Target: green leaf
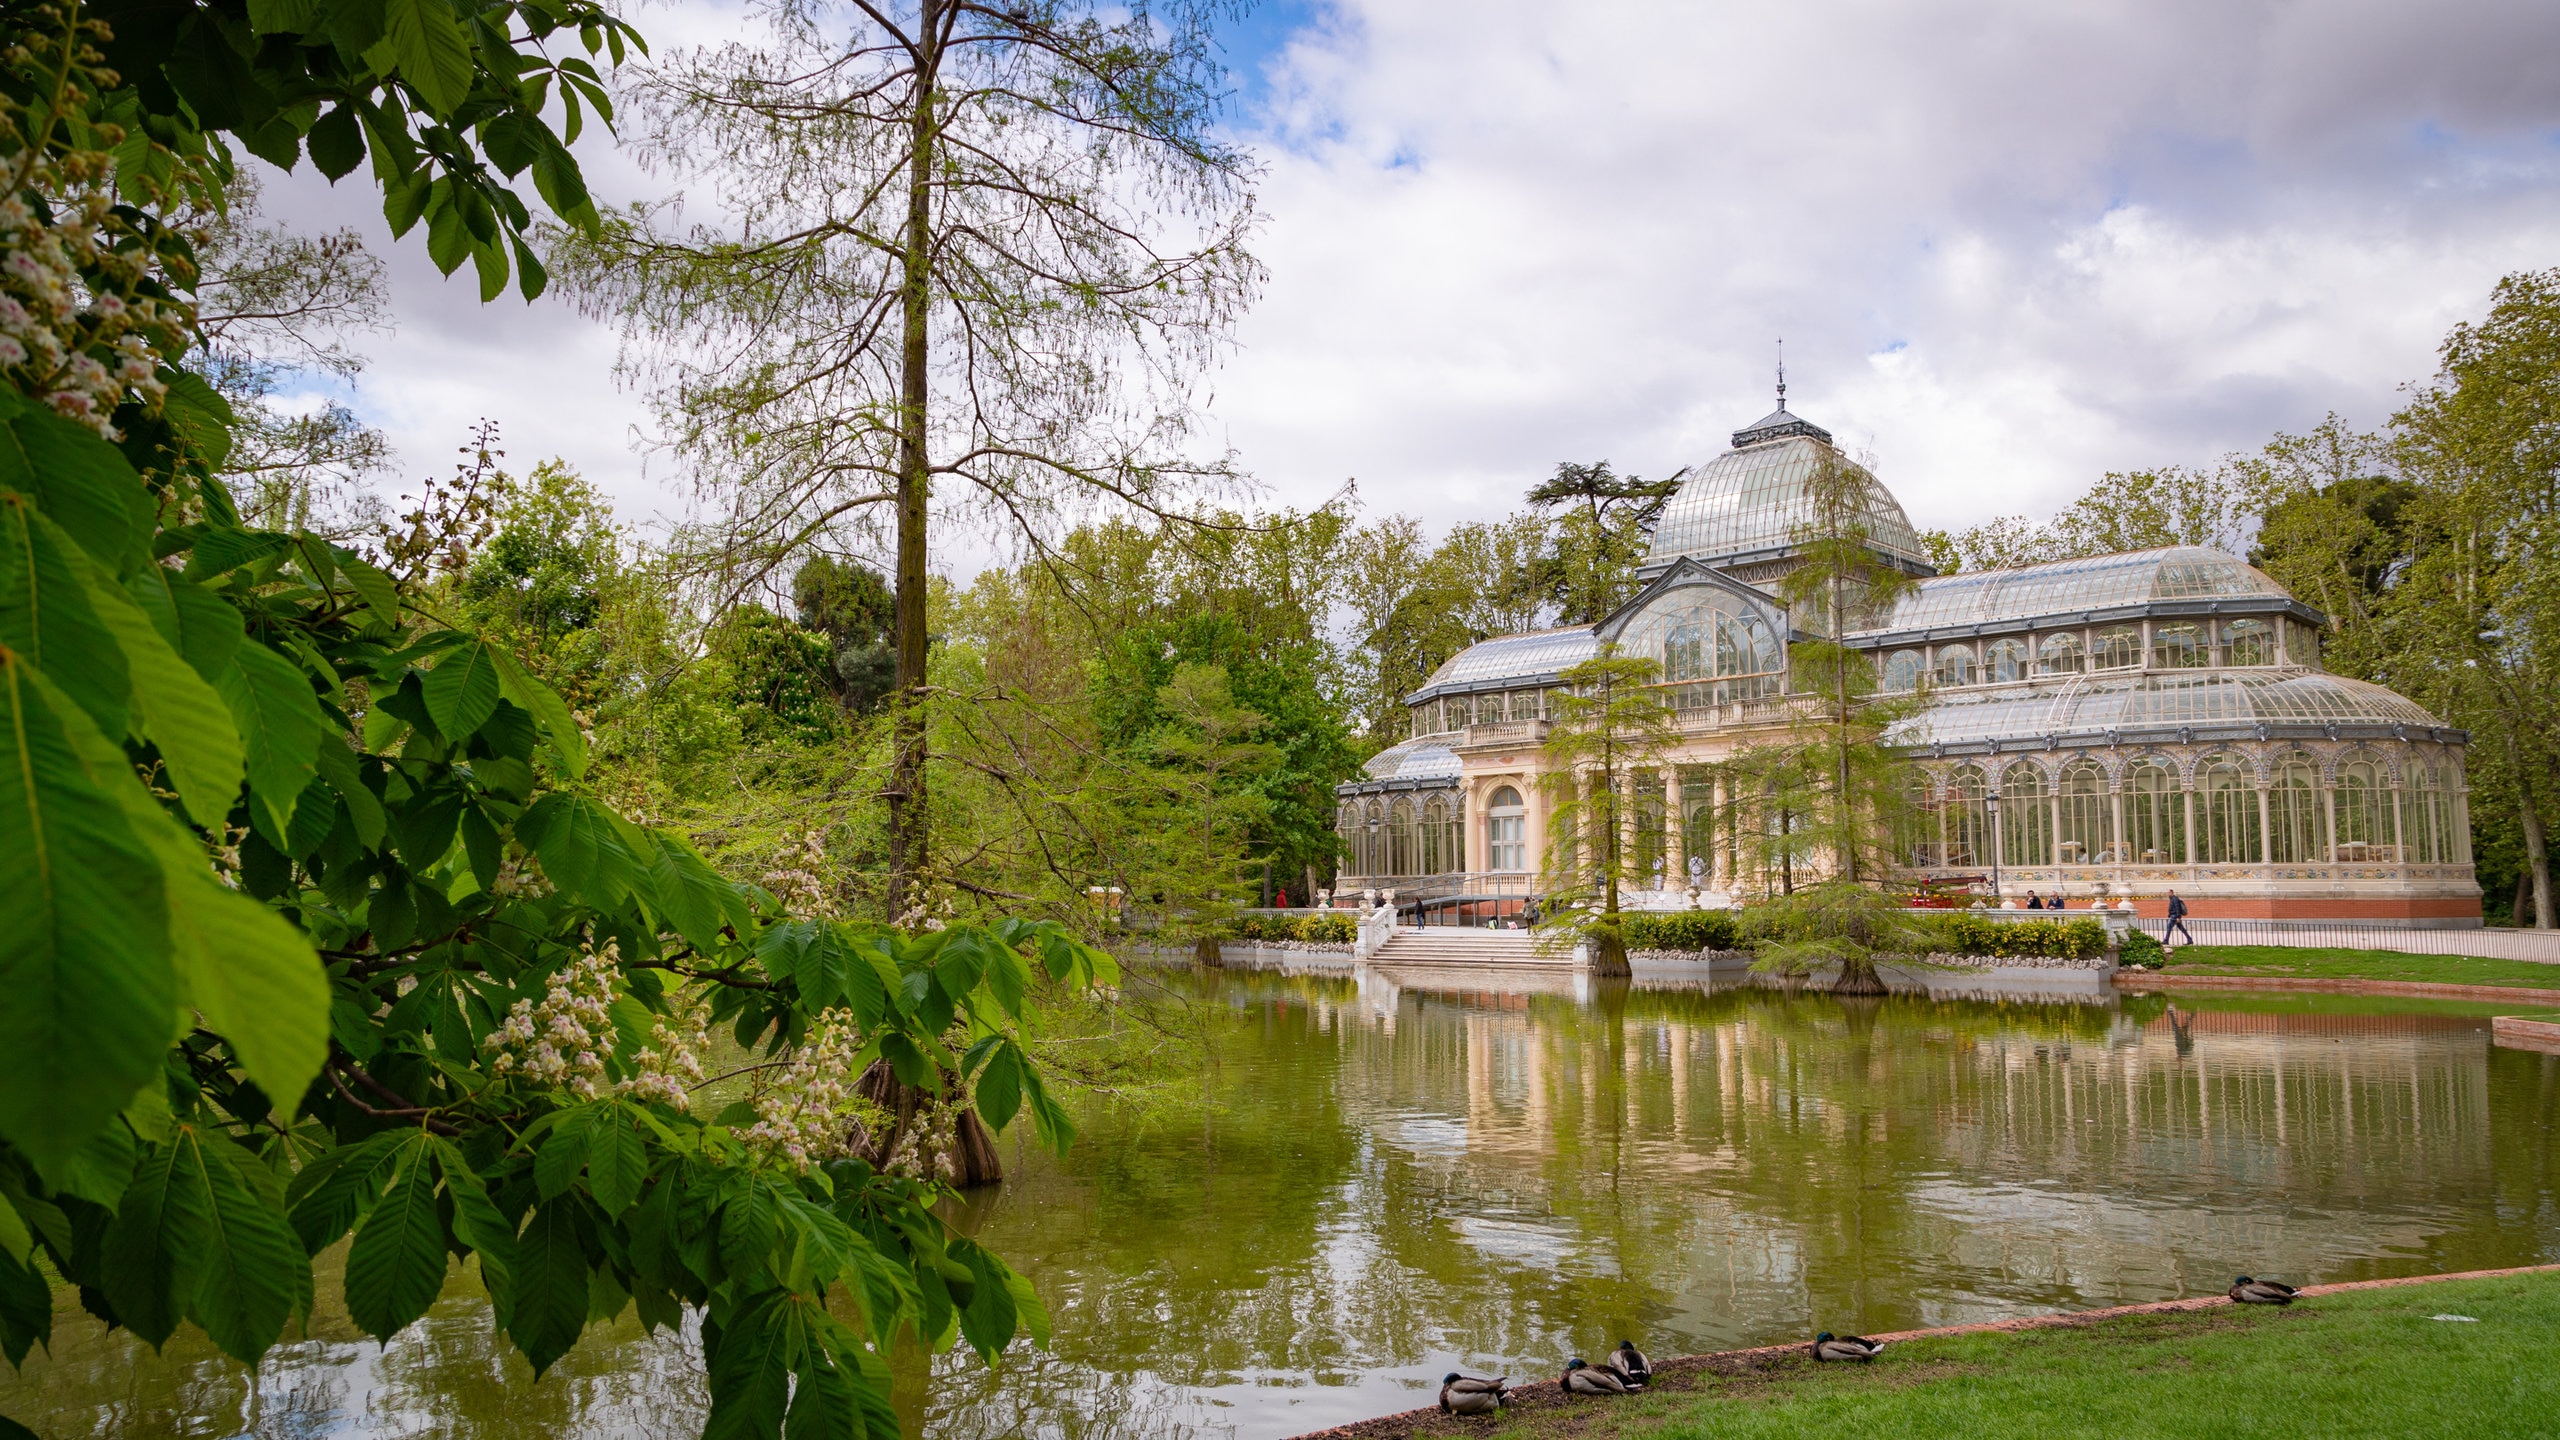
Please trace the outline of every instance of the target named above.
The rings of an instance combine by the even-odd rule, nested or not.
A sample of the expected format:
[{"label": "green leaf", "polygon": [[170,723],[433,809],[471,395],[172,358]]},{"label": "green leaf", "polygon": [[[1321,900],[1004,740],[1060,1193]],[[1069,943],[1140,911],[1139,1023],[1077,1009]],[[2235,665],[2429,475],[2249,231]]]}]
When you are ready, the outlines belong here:
[{"label": "green leaf", "polygon": [[[364,160],[365,148],[360,124],[353,106],[341,102],[313,125],[308,137],[308,145],[313,161],[327,179],[334,182],[352,172]],[[316,6],[318,0],[300,0]]]},{"label": "green leaf", "polygon": [[316,751],[328,724],[305,674],[300,667],[263,644],[243,643],[217,685],[246,744],[246,769],[252,796],[252,820],[264,823],[269,841],[284,849],[296,802],[316,773]]},{"label": "green leaf", "polygon": [[711,1407],[704,1424],[704,1440],[770,1440],[780,1429],[788,1409],[791,1374],[805,1347],[798,1344],[800,1329],[787,1313],[791,1297],[779,1290],[770,1290],[748,1302],[719,1330],[718,1343],[706,1357]]},{"label": "green leaf", "polygon": [[501,697],[501,685],[491,646],[475,640],[447,653],[422,679],[425,702],[438,730],[455,743],[467,738],[492,716]]},{"label": "green leaf", "polygon": [[175,1142],[148,1151],[118,1205],[102,1247],[101,1285],[123,1324],[156,1349],[174,1332],[199,1283],[213,1223],[209,1192],[199,1173],[198,1153],[191,1147]]},{"label": "green leaf", "polygon": [[999,1039],[978,1075],[974,1092],[977,1111],[992,1130],[1000,1131],[1010,1123],[1020,1108],[1022,1067],[1020,1054],[1011,1041]]},{"label": "green leaf", "polygon": [[212,1219],[200,1283],[189,1312],[226,1353],[254,1366],[272,1346],[309,1286],[309,1262],[283,1215],[271,1178],[227,1137],[181,1126],[176,1148],[191,1150],[207,1186]]},{"label": "green leaf", "polygon": [[63,527],[96,562],[121,575],[137,559],[148,522],[148,492],[124,457],[102,437],[6,387],[0,395],[0,486],[34,497],[38,508]]},{"label": "green leaf", "polygon": [[[178,460],[198,462],[208,472],[221,472],[232,450],[232,428],[237,418],[228,401],[201,376],[184,370],[164,373],[168,389],[163,413],[183,444]],[[298,146],[299,137],[287,126],[279,140]],[[261,155],[289,171],[291,159],[276,160],[273,156]],[[294,151],[283,151],[289,158]]]},{"label": "green leaf", "polygon": [[1051,1338],[1051,1318],[1029,1279],[1007,1267],[1005,1285],[1024,1330],[1038,1347],[1047,1348]]},{"label": "green leaf", "polygon": [[664,830],[648,832],[655,852],[649,893],[660,916],[692,945],[708,954],[716,948],[724,926],[744,934],[754,914],[741,890],[714,871],[682,837]]},{"label": "green leaf", "polygon": [[865,1434],[865,1422],[856,1381],[821,1348],[812,1346],[795,1372],[796,1380],[785,1424],[785,1440],[862,1440]]},{"label": "green leaf", "polygon": [[518,1245],[514,1227],[492,1201],[480,1176],[471,1169],[458,1147],[438,1137],[432,1142],[452,1209],[452,1227],[455,1237],[479,1256],[482,1279],[491,1295],[499,1326],[507,1326],[511,1312]]},{"label": "green leaf", "polygon": [[316,761],[318,774],[344,800],[360,841],[368,848],[379,848],[387,833],[387,817],[380,800],[364,782],[353,752],[343,743],[325,739],[317,748]]},{"label": "green leaf", "polygon": [[514,1312],[508,1333],[532,1366],[537,1379],[575,1343],[585,1324],[590,1294],[589,1265],[583,1237],[584,1223],[576,1196],[565,1195],[539,1204],[517,1240]]},{"label": "green leaf", "polygon": [[357,1232],[347,1258],[346,1299],[350,1316],[364,1331],[385,1342],[426,1313],[443,1287],[447,1268],[446,1231],[438,1211],[435,1177],[427,1135],[420,1131],[401,1147],[396,1176]]},{"label": "green leaf", "polygon": [[200,868],[169,873],[167,890],[175,960],[190,1003],[202,1013],[207,1028],[225,1037],[248,1076],[289,1111],[316,1077],[327,1052],[331,992],[323,966],[309,939],[272,910],[218,883]]},{"label": "green leaf", "polygon": [[396,1159],[396,1151],[406,1138],[404,1131],[385,1131],[357,1142],[330,1149],[303,1167],[288,1190],[290,1222],[307,1253],[314,1257],[345,1236],[378,1199]]},{"label": "green leaf", "polygon": [[380,623],[395,627],[399,624],[397,588],[390,576],[354,552],[333,546],[335,558],[344,577]]},{"label": "green leaf", "polygon": [[93,603],[80,548],[22,495],[0,493],[0,643],[46,672],[108,735],[121,740],[127,731],[130,682],[124,655]]},{"label": "green leaf", "polygon": [[552,1127],[535,1153],[534,1175],[539,1193],[547,1201],[568,1193],[589,1155],[590,1128],[598,1117],[598,1111],[582,1107],[562,1113],[564,1117]]},{"label": "green leaf", "polygon": [[141,573],[154,578],[153,583],[164,585],[179,625],[178,648],[200,677],[217,684],[244,638],[244,624],[238,609],[209,587],[178,578],[162,566],[146,566]]},{"label": "green leaf", "polygon": [[618,1218],[638,1200],[647,1177],[648,1159],[641,1135],[632,1118],[617,1105],[609,1105],[600,1111],[588,1134],[587,1170],[591,1195],[608,1219]]},{"label": "green leaf", "polygon": [[92,605],[120,645],[131,680],[131,699],[136,728],[157,747],[173,788],[197,825],[219,833],[243,783],[244,747],[229,711],[216,691],[171,647],[138,604],[93,566],[84,566]]},{"label": "green leaf", "polygon": [[261,35],[280,33],[305,33],[312,29],[320,18],[323,0],[249,0],[248,9],[252,30]]},{"label": "green leaf", "polygon": [[601,909],[619,905],[643,875],[643,866],[625,840],[625,823],[597,801],[555,791],[540,798],[517,823],[516,837],[534,852],[551,882],[567,895]]},{"label": "green leaf", "polygon": [[504,697],[531,714],[565,764],[572,778],[583,776],[587,765],[587,749],[583,734],[565,703],[551,687],[531,677],[511,655],[500,647],[489,647],[488,652],[497,666]]},{"label": "green leaf", "polygon": [[0,1059],[0,1129],[46,1172],[65,1163],[157,1074],[172,1030],[179,987],[170,955],[169,913],[162,868],[133,828],[115,787],[140,792],[128,766],[101,766],[90,757],[114,752],[85,715],[22,658],[0,650],[0,846]]},{"label": "green leaf", "polygon": [[474,70],[470,44],[451,7],[440,0],[389,0],[382,6],[384,43],[366,56],[379,72],[393,68],[381,59],[394,60],[399,72],[439,118],[450,115],[463,102],[471,86]]}]

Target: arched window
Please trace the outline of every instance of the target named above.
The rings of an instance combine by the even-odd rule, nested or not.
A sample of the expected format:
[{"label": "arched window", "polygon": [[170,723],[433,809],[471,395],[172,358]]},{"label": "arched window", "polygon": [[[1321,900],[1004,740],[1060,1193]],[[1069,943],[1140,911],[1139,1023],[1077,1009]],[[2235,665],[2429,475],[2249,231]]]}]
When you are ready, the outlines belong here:
[{"label": "arched window", "polygon": [[1703,610],[1691,610],[1672,622],[1665,631],[1663,677],[1668,682],[1682,682],[1708,678],[1713,674],[1713,642],[1711,613]]},{"label": "arched window", "polygon": [[1417,873],[1428,875],[1445,874],[1460,868],[1448,853],[1447,834],[1449,818],[1449,807],[1446,798],[1435,796],[1425,802],[1422,808],[1420,840],[1420,861]]},{"label": "arched window", "polygon": [[2128,858],[2143,864],[2186,864],[2185,803],[2175,768],[2162,758],[2151,757],[2136,761],[2127,771],[2122,787]]},{"label": "arched window", "polygon": [[1937,655],[1936,678],[1939,685],[1950,687],[1970,685],[1977,680],[1976,658],[1970,646],[1957,644],[1940,646]]},{"label": "arched window", "polygon": [[1884,664],[1882,688],[1887,692],[1896,693],[1912,691],[1918,688],[1924,669],[1924,659],[1919,651],[1906,649],[1894,652]]},{"label": "arched window", "polygon": [[2027,679],[2031,670],[2027,646],[2018,639],[2001,639],[1991,642],[1986,648],[1984,658],[1984,680],[1988,683],[2007,683]]},{"label": "arched window", "polygon": [[2152,630],[2152,669],[2200,668],[2208,665],[2211,657],[2203,625],[2193,622],[2154,623]]},{"label": "arched window", "polygon": [[2455,814],[2450,787],[2452,768],[2430,760],[2409,765],[2414,785],[2405,805],[2404,821],[2414,862],[2431,864],[2458,863],[2459,852],[2454,834]]},{"label": "arched window", "polygon": [[1389,810],[1387,866],[1384,873],[1395,877],[1416,874],[1416,833],[1414,808],[1409,798],[1399,797],[1391,802]]},{"label": "arched window", "polygon": [[1755,610],[1737,614],[1717,613],[1716,659],[1718,680],[1715,692],[1718,703],[1780,693],[1783,658],[1775,632]]},{"label": "arched window", "polygon": [[1711,771],[1683,769],[1680,784],[1680,799],[1683,809],[1683,852],[1702,879],[1712,875],[1716,861],[1719,825]]},{"label": "arched window", "polygon": [[2355,751],[2339,762],[2332,799],[2336,843],[2340,852],[2332,857],[2333,863],[2394,858],[2376,849],[2394,844],[2393,825],[2385,771],[2378,757],[2369,751]]},{"label": "arched window", "polygon": [[1980,768],[1969,765],[1957,768],[1950,777],[1943,814],[1945,835],[1945,864],[1951,866],[1988,866],[1992,861],[1987,807],[1988,779]]},{"label": "arched window", "polygon": [[1362,832],[1360,873],[1365,876],[1376,876],[1385,873],[1384,809],[1379,801],[1373,799],[1366,803]]},{"label": "arched window", "polygon": [[2084,756],[2065,766],[2058,783],[2059,850],[2063,863],[2100,863],[2114,859],[2113,808],[2104,771],[2095,760]]},{"label": "arched window", "polygon": [[2318,765],[2309,754],[2298,751],[2286,755],[2273,770],[2268,791],[2270,858],[2275,863],[2309,863],[2321,859],[2323,829]]},{"label": "arched window", "polygon": [[2067,633],[2047,636],[2041,643],[2038,653],[2038,673],[2049,675],[2063,675],[2080,673],[2083,668],[2083,644],[2079,634]]},{"label": "arched window", "polygon": [[2102,631],[2097,635],[2092,649],[2091,670],[2101,670],[2138,667],[2142,664],[2142,642],[2139,627],[2121,626]]},{"label": "arched window", "polygon": [[2202,864],[2256,864],[2262,861],[2259,802],[2253,777],[2244,763],[2232,755],[2220,754],[2208,757],[2198,770],[2199,850]]},{"label": "arched window", "polygon": [[2054,863],[2052,817],[2045,777],[2034,765],[2022,762],[2011,766],[2001,777],[2001,860],[2010,866],[2040,866]]},{"label": "arched window", "polygon": [[1925,773],[1915,770],[1908,774],[1903,791],[1901,807],[1894,816],[1894,839],[1892,853],[1897,863],[1913,868],[1924,868],[1939,865],[1943,849],[1939,833],[1942,811],[1937,788]]},{"label": "arched window", "polygon": [[2284,645],[2286,662],[2293,665],[2317,668],[2321,660],[2322,633],[2319,628],[2288,619],[2285,623]]},{"label": "arched window", "polygon": [[2223,627],[2225,664],[2231,666],[2263,666],[2277,663],[2272,628],[2263,620],[2243,618],[2224,622]]},{"label": "arched window", "polygon": [[1486,825],[1488,868],[1494,872],[1517,873],[1527,871],[1525,839],[1525,810],[1520,792],[1506,784],[1492,792],[1487,801]]}]

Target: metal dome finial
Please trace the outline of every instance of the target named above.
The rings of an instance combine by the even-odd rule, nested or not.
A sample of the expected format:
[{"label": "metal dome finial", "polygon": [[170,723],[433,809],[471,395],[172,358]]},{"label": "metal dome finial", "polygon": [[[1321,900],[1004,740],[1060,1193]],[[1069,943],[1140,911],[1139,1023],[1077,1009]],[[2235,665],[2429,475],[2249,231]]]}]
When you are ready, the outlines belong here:
[{"label": "metal dome finial", "polygon": [[1777,381],[1776,385],[1777,411],[1786,412],[1786,388],[1783,354],[1783,336],[1777,339]]}]

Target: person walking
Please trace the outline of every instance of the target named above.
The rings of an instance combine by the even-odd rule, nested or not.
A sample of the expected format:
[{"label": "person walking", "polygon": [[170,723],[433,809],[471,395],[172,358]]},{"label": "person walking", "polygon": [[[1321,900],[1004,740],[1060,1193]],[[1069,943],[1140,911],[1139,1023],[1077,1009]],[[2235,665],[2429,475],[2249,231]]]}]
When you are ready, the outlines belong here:
[{"label": "person walking", "polygon": [[2191,945],[2195,943],[2195,939],[2185,923],[2188,908],[2185,901],[2172,889],[2168,895],[2167,913],[2168,919],[2164,927],[2163,942],[2164,948],[2169,947],[2172,935],[2183,936],[2185,943]]}]

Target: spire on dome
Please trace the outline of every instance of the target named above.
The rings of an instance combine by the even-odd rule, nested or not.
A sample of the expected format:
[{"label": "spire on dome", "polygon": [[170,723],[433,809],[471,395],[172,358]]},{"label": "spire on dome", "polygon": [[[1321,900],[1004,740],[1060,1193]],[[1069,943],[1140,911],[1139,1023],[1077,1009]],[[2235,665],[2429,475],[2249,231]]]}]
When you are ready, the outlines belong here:
[{"label": "spire on dome", "polygon": [[1782,413],[1786,411],[1786,386],[1783,353],[1783,336],[1777,339],[1777,357],[1776,410]]}]

